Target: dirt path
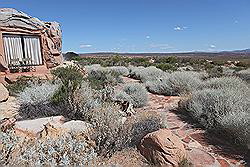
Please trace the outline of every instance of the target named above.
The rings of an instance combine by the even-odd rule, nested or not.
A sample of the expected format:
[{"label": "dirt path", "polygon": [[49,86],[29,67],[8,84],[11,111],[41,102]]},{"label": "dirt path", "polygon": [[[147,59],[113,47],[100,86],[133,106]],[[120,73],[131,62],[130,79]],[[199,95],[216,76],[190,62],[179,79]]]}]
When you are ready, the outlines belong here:
[{"label": "dirt path", "polygon": [[[180,137],[188,153],[189,158],[195,167],[204,167],[208,166],[213,167],[222,166],[220,167],[242,166],[246,166],[243,158],[240,153],[232,149],[224,140],[218,139],[214,136],[206,133],[203,129],[193,126],[193,124],[189,123],[187,118],[181,115],[176,109],[178,105],[180,98],[178,97],[157,95],[149,93],[149,100],[148,105],[142,108],[136,109],[136,111],[141,112],[147,110],[159,112],[164,112],[166,115],[168,127],[171,131]],[[135,82],[139,82],[130,78],[124,78],[124,82],[126,83]]]}]

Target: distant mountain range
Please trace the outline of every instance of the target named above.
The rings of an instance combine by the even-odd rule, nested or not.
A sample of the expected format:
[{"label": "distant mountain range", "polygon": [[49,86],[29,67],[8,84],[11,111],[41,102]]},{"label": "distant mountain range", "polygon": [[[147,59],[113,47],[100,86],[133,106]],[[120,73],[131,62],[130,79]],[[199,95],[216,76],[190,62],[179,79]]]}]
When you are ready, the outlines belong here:
[{"label": "distant mountain range", "polygon": [[238,53],[250,53],[250,49],[245,49],[243,50],[237,50],[231,52]]},{"label": "distant mountain range", "polygon": [[186,57],[203,58],[208,59],[212,58],[225,59],[236,59],[234,60],[243,59],[250,59],[250,49],[245,49],[243,50],[224,51],[218,52],[208,52],[196,51],[192,52],[174,53],[123,53],[107,52],[89,53],[80,53],[79,56],[84,57],[107,57],[116,55],[132,57],[143,57],[147,56],[151,57],[158,56],[169,56]]}]

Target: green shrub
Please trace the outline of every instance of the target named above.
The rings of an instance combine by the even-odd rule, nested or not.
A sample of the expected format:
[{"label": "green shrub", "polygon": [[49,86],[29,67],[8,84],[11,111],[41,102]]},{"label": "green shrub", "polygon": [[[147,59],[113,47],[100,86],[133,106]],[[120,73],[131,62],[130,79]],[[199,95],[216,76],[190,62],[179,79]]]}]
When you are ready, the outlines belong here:
[{"label": "green shrub", "polygon": [[150,92],[163,95],[179,95],[191,92],[191,91],[196,90],[202,88],[203,83],[202,82],[201,77],[202,79],[203,75],[204,74],[195,72],[187,71],[179,72],[181,71],[177,71],[170,74],[165,74],[165,76],[156,78],[154,80],[146,82],[146,87]]},{"label": "green shrub", "polygon": [[206,80],[205,84],[206,86],[206,88],[219,89],[227,88],[232,89],[238,89],[244,91],[246,89],[248,89],[248,87],[245,82],[240,79],[241,78],[231,76],[230,78],[229,76],[227,77],[213,78]]},{"label": "green shrub", "polygon": [[[245,89],[244,92],[240,89],[233,89],[229,87],[225,87],[217,89],[205,89],[201,90],[193,91],[190,97],[183,103],[188,113],[196,120],[202,125],[206,128],[215,132],[225,133],[229,136],[233,136],[237,144],[246,145],[247,142],[249,142],[249,136],[247,136],[249,133],[249,123],[250,103],[250,99],[249,95],[250,93],[249,89]],[[232,118],[238,116],[234,119]]]},{"label": "green shrub", "polygon": [[162,78],[152,81],[147,81],[145,84],[146,87],[149,92],[156,94],[169,96],[170,95],[175,95],[175,91],[174,93],[172,89],[171,83],[168,77],[164,78]]},{"label": "green shrub", "polygon": [[143,82],[149,81],[153,81],[159,78],[165,77],[168,74],[162,71],[162,70],[157,68],[153,66],[151,66],[146,68],[144,67],[130,67],[130,77],[134,78],[135,79],[141,80]]},{"label": "green shrub", "polygon": [[138,83],[132,83],[125,85],[125,86],[122,93],[118,93],[116,96],[117,100],[122,100],[126,99],[126,101],[128,101],[132,103],[134,107],[139,108],[137,107],[142,107],[146,105],[148,101],[148,94],[146,89],[145,88],[145,87]]},{"label": "green shrub", "polygon": [[93,136],[92,137],[96,144],[96,148],[95,149],[98,154],[98,155],[108,157],[112,155],[115,152],[127,147],[130,142],[130,134],[129,136],[130,129],[124,125],[123,120],[122,114],[119,111],[119,106],[115,105],[111,103],[104,103],[103,105],[98,108],[95,109],[87,114],[88,119],[94,126],[95,132]]},{"label": "green shrub", "polygon": [[141,140],[145,135],[149,133],[160,129],[161,128],[166,128],[166,123],[164,117],[154,112],[147,112],[139,113],[133,116],[134,117],[129,117],[125,118],[119,110],[119,106],[115,105],[111,103],[105,103],[99,108],[97,108],[92,111],[88,113],[88,119],[94,126],[95,132],[92,138],[95,142],[97,144],[95,149],[99,156],[109,157],[116,152],[128,147],[134,147],[138,145]]},{"label": "green shrub", "polygon": [[176,68],[175,65],[168,63],[158,63],[160,64],[156,64],[155,66],[160,69],[164,71],[174,71],[178,69]]},{"label": "green shrub", "polygon": [[126,67],[122,66],[113,66],[108,68],[110,69],[110,70],[120,75],[124,76],[128,76],[129,75],[129,71]]},{"label": "green shrub", "polygon": [[122,82],[122,78],[121,80],[120,75],[116,70],[111,70],[108,68],[102,67],[98,65],[91,65],[93,66],[88,66],[86,67],[88,74],[87,80],[91,83],[91,86],[95,89],[102,89],[106,87],[107,85],[111,86],[115,86],[117,83]]},{"label": "green shrub", "polygon": [[21,76],[16,79],[18,80],[13,83],[7,86],[7,88],[9,91],[10,95],[15,96],[19,93],[21,92],[27,87],[31,84],[34,83],[34,84],[37,83],[35,84],[42,83],[43,81],[43,80],[37,77],[23,76]]},{"label": "green shrub", "polygon": [[17,166],[76,166],[91,165],[91,161],[96,158],[96,154],[92,146],[83,138],[78,137],[73,135],[62,136],[56,139],[49,138],[43,139],[30,140],[26,139],[16,139],[13,135],[7,134],[0,132],[1,139],[1,143],[3,147],[0,147],[0,156],[1,158],[0,165]]},{"label": "green shrub", "polygon": [[249,69],[239,71],[238,73],[237,71],[237,76],[238,76],[243,80],[244,80],[249,83],[250,83],[250,68],[247,68]]},{"label": "green shrub", "polygon": [[72,99],[71,97],[74,92],[80,85],[83,80],[83,76],[82,74],[77,67],[73,66],[69,66],[67,67],[59,67],[52,71],[52,74],[57,78],[61,80],[62,84],[60,88],[58,90],[54,95],[52,99],[54,103],[58,104],[61,103],[68,103],[68,98]]},{"label": "green shrub", "polygon": [[41,84],[30,84],[30,86],[25,88],[21,93],[17,94],[17,99],[20,104],[19,113],[19,114],[22,118],[23,119],[31,119],[35,118],[51,116],[59,114],[56,108],[56,107],[51,104],[51,99],[56,92],[59,88],[60,87],[60,83],[54,83],[54,84],[47,81]]},{"label": "green shrub", "polygon": [[163,128],[167,128],[166,116],[164,113],[160,114],[156,112],[152,111],[143,111],[145,112],[140,112],[136,114],[134,119],[130,120],[131,121],[130,124],[132,125],[131,132],[131,146],[135,146],[139,144],[144,136],[148,134],[149,133],[156,131]]}]

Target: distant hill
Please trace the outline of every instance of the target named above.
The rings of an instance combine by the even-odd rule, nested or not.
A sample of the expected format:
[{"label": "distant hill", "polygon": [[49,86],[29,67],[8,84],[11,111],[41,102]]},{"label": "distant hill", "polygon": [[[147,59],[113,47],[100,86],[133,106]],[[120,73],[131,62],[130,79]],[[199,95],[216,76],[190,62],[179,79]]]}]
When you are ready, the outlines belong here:
[{"label": "distant hill", "polygon": [[240,53],[250,53],[250,49],[245,49],[243,50],[237,50],[231,52]]},{"label": "distant hill", "polygon": [[217,58],[221,59],[226,58],[234,59],[243,58],[250,59],[250,49],[245,49],[247,50],[226,51],[218,52],[195,52],[177,53],[120,53],[108,52],[90,53],[79,54],[79,56],[84,57],[108,57],[117,55],[131,57],[149,57],[164,56],[168,56],[187,57],[196,57],[209,59],[210,58]]}]

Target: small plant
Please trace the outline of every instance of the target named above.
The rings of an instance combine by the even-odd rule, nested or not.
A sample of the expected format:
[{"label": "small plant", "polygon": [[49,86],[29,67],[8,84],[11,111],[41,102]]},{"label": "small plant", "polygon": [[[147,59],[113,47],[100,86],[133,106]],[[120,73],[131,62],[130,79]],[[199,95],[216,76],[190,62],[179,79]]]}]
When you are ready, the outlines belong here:
[{"label": "small plant", "polygon": [[7,86],[8,91],[9,89],[10,95],[15,96],[19,93],[23,91],[27,86],[28,88],[30,84],[35,83],[41,83],[44,81],[42,80],[41,79],[37,77],[21,76],[22,77],[18,77],[17,79],[18,80],[13,83]]},{"label": "small plant", "polygon": [[50,103],[51,99],[58,89],[59,89],[60,85],[59,83],[55,83],[53,84],[49,82],[46,82],[42,84],[32,84],[28,87],[25,88],[22,92],[17,95],[17,98],[20,104],[19,112],[20,116],[24,119],[28,119],[55,115],[57,114],[55,106],[54,106]]},{"label": "small plant", "polygon": [[167,73],[163,72],[162,70],[157,68],[153,66],[151,66],[146,68],[142,67],[130,67],[131,71],[130,69],[130,76],[133,78],[141,80],[143,82],[156,80],[156,79],[167,76]]},{"label": "small plant", "polygon": [[14,131],[10,130],[9,130],[5,133],[0,130],[0,161],[0,166],[4,166],[8,164],[12,157],[11,156],[13,152],[15,147],[16,147],[19,140],[19,138],[15,136]]},{"label": "small plant", "polygon": [[189,71],[185,71],[181,72],[177,71],[172,73],[158,78],[151,81],[146,82],[146,87],[150,92],[163,95],[179,95],[187,93],[189,93],[194,90],[196,90],[202,88],[203,83],[201,79],[203,76],[203,74]]},{"label": "small plant", "polygon": [[175,94],[172,89],[171,84],[171,83],[168,77],[164,78],[160,78],[156,80],[152,81],[147,81],[145,84],[146,87],[148,91],[155,94],[164,95],[173,95]]},{"label": "small plant", "polygon": [[21,104],[34,104],[32,105],[46,103],[50,102],[50,100],[54,94],[58,89],[60,86],[60,84],[53,84],[49,82],[46,82],[42,84],[32,84],[28,87],[25,88],[22,92],[18,94],[18,99]]},{"label": "small plant", "polygon": [[88,120],[94,125],[95,131],[94,135],[92,137],[93,139],[96,143],[96,150],[98,154],[99,155],[107,157],[111,156],[113,153],[126,147],[127,147],[130,142],[129,128],[124,125],[123,120],[122,114],[119,111],[119,106],[115,105],[111,103],[105,103],[100,107],[95,109],[91,112],[88,113]]},{"label": "small plant", "polygon": [[[15,141],[12,139],[9,141],[3,143],[4,148],[8,147],[12,145],[10,152],[8,152],[8,156],[0,164],[3,164],[11,166],[70,166],[76,166],[91,165],[91,161],[96,158],[96,154],[92,146],[83,138],[71,135],[66,135],[56,139],[51,138],[31,140],[25,139],[27,140],[18,140],[16,144],[9,144]],[[3,152],[2,147],[0,147],[1,157]]]},{"label": "small plant", "polygon": [[174,96],[175,95],[180,95],[186,93],[188,93],[194,90],[197,90],[201,88],[203,84],[201,79],[203,76],[204,75],[196,72],[187,71],[181,72],[177,71],[170,74],[169,79],[170,84],[171,82],[171,88]]},{"label": "small plant", "polygon": [[250,83],[250,68],[247,68],[249,69],[239,71],[237,74],[237,76],[238,76],[243,80],[244,80],[249,83]]},{"label": "small plant", "polygon": [[107,85],[112,86],[113,86],[122,81],[118,72],[114,70],[109,70],[111,69],[103,67],[96,65],[94,66],[88,66],[87,69],[88,75],[87,79],[91,84],[91,86],[95,89],[102,89],[106,87]]},{"label": "small plant", "polygon": [[138,83],[130,83],[132,84],[128,84],[124,87],[122,92],[120,92],[116,95],[116,99],[119,100],[131,102],[133,105],[133,106],[137,108],[142,107],[146,105],[148,101],[148,94],[146,89],[145,88],[145,87]]},{"label": "small plant", "polygon": [[186,110],[192,117],[192,118],[196,120],[208,130],[213,130],[213,132],[225,133],[229,136],[233,136],[233,140],[237,143],[241,145],[246,145],[246,143],[249,138],[248,133],[249,135],[249,115],[250,111],[249,106],[250,102],[249,96],[250,92],[247,88],[243,91],[240,89],[233,89],[230,87],[222,87],[224,88],[212,89],[207,88],[202,90],[193,91],[190,97],[183,103]]},{"label": "small plant", "polygon": [[160,114],[152,111],[147,111],[145,112],[138,113],[135,115],[135,119],[132,119],[130,124],[132,124],[131,135],[131,145],[133,146],[138,145],[143,137],[149,133],[156,131],[163,128],[167,128],[167,124],[165,115],[164,114]]},{"label": "small plant", "polygon": [[180,162],[179,162],[178,166],[179,164],[179,167],[193,167],[193,164],[186,158],[185,158]]},{"label": "small plant", "polygon": [[129,71],[126,67],[122,66],[113,66],[108,68],[110,69],[110,70],[122,76],[128,76],[129,75]]},{"label": "small plant", "polygon": [[83,80],[83,76],[81,72],[79,71],[77,67],[73,66],[69,66],[67,67],[60,67],[52,71],[52,74],[62,82],[61,86],[58,90],[54,95],[52,99],[54,101],[52,102],[57,104],[62,103],[68,103],[68,99],[71,99],[72,101],[72,97],[71,97],[74,92],[80,85]]}]

